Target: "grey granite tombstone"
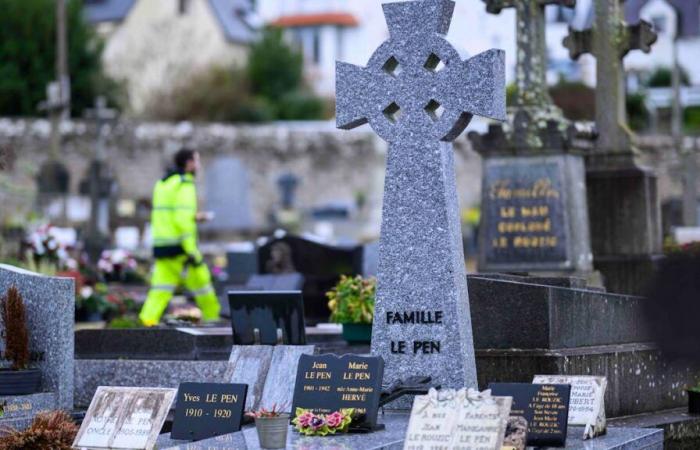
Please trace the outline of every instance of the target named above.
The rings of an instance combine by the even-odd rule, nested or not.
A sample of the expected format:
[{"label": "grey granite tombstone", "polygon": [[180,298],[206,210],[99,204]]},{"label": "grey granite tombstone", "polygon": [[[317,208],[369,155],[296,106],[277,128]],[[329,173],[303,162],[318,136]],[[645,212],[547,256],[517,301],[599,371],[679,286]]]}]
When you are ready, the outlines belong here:
[{"label": "grey granite tombstone", "polygon": [[204,225],[204,229],[216,231],[232,231],[250,229],[253,224],[248,173],[244,164],[238,159],[229,156],[216,159],[206,166],[206,209],[214,213],[215,217],[211,222]]},{"label": "grey granite tombstone", "polygon": [[229,362],[230,366],[224,376],[225,383],[239,383],[248,385],[248,390],[245,408],[246,410],[256,409],[260,404],[266,377],[269,369],[273,351],[273,346],[266,346],[257,345],[253,346],[233,346]]},{"label": "grey granite tombstone", "polygon": [[291,411],[294,389],[294,381],[296,378],[299,359],[302,354],[313,355],[315,351],[315,345],[291,346],[286,345],[282,346],[275,346],[273,352],[269,370],[265,382],[260,405],[262,407],[269,408],[276,404],[279,407],[283,407],[285,411]]},{"label": "grey granite tombstone", "polygon": [[623,20],[622,0],[596,1],[594,28],[581,31],[572,30],[564,42],[572,58],[578,59],[581,54],[590,53],[596,57],[597,84],[596,89],[596,125],[598,132],[594,150],[587,159],[587,185],[594,266],[602,273],[608,291],[632,294],[642,294],[646,284],[653,273],[655,261],[662,251],[661,218],[656,176],[651,168],[639,162],[640,152],[635,148],[633,136],[627,124],[625,101],[623,59],[629,51],[638,49],[648,53],[656,39],[651,25],[644,21],[628,27]]},{"label": "grey granite tombstone", "polygon": [[377,296],[372,341],[372,353],[383,357],[386,363],[385,380],[389,382],[413,375],[428,375],[444,387],[477,387],[473,344],[451,141],[458,137],[475,114],[505,120],[505,89],[504,52],[491,49],[464,62],[445,38],[454,10],[454,2],[446,0],[426,0],[383,4],[390,37],[374,52],[366,68],[337,62],[337,127],[348,130],[368,122],[376,133],[389,143],[380,243]]},{"label": "grey granite tombstone", "polygon": [[479,270],[487,272],[501,271],[540,272],[586,275],[592,270],[592,261],[587,212],[584,159],[581,150],[575,146],[576,128],[566,120],[550,98],[546,79],[547,57],[545,38],[545,7],[549,4],[573,6],[576,0],[484,0],[490,13],[498,14],[503,8],[513,8],[517,11],[516,32],[517,40],[516,95],[511,122],[506,129],[498,124],[491,125],[487,134],[469,133],[475,148],[483,157],[482,209],[479,248]]},{"label": "grey granite tombstone", "polygon": [[[12,397],[0,397],[0,404],[7,402],[4,420],[13,421],[12,425],[20,427],[26,424],[22,419],[30,419],[40,410],[60,409],[73,410],[74,372],[74,332],[73,328],[74,320],[75,287],[72,279],[44,276],[5,265],[0,265],[0,295],[5,295],[10,286],[16,286],[23,298],[25,305],[30,339],[31,365],[40,368],[42,378],[40,394]],[[4,352],[4,340],[0,339],[0,367],[8,363],[1,356]],[[4,326],[0,321],[0,334],[4,334]],[[10,407],[16,404],[17,408]]]}]

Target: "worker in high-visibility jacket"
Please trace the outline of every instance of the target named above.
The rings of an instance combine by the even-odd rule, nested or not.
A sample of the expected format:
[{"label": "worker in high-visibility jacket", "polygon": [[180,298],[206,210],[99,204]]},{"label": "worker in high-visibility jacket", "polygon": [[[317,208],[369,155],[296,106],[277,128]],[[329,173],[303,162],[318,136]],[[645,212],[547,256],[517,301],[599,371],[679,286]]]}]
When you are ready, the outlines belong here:
[{"label": "worker in high-visibility jacket", "polygon": [[146,301],[141,310],[139,317],[142,323],[147,326],[154,326],[158,324],[176,289],[181,286],[192,293],[205,321],[215,321],[219,319],[220,306],[211,282],[211,275],[197,246],[197,223],[209,218],[207,213],[198,213],[195,176],[199,168],[199,154],[194,150],[182,149],[175,156],[175,170],[157,182],[154,189],[151,225],[155,263],[153,267],[150,290]]}]

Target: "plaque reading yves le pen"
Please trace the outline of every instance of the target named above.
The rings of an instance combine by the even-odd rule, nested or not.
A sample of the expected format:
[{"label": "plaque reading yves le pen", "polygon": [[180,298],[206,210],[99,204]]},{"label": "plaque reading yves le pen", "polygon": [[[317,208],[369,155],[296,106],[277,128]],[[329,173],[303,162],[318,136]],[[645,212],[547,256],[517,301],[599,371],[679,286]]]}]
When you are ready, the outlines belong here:
[{"label": "plaque reading yves le pen", "polygon": [[248,385],[244,384],[190,383],[182,383],[179,387],[174,421],[171,435],[174,439],[195,441],[235,432],[241,429]]},{"label": "plaque reading yves le pen", "polygon": [[527,437],[527,445],[538,447],[542,446],[563,447],[566,443],[569,405],[571,385],[508,383],[491,383],[489,388],[494,396],[508,396],[513,397],[511,416],[520,416],[525,418],[528,424]]},{"label": "plaque reading yves le pen", "polygon": [[358,421],[370,425],[376,425],[384,368],[384,360],[380,357],[365,357],[354,355],[346,355],[339,357],[329,354],[324,355],[301,355],[299,362],[293,400],[292,413],[298,408],[309,409],[316,413],[325,414],[347,408],[353,408],[358,416]]},{"label": "plaque reading yves le pen", "polygon": [[123,387],[106,387],[102,386],[97,389],[73,444],[73,448],[80,448],[101,449],[105,448],[116,449],[150,449],[154,446],[176,394],[176,389]]},{"label": "plaque reading yves le pen", "polygon": [[486,163],[484,179],[483,221],[485,234],[482,241],[485,263],[490,266],[534,263],[540,265],[549,263],[560,264],[568,261],[567,241],[568,231],[562,176],[562,168],[557,162],[544,162],[540,160],[514,160],[508,159],[506,164],[499,160],[490,160]]},{"label": "plaque reading yves le pen", "polygon": [[403,450],[428,450],[439,449],[462,450],[501,450],[512,400],[510,397],[493,397],[489,391],[481,392],[463,389],[456,391],[452,389],[438,391],[431,389],[427,395],[415,397]]},{"label": "plaque reading yves le pen", "polygon": [[599,376],[578,376],[556,375],[536,375],[533,380],[533,384],[571,384],[571,396],[568,420],[569,425],[584,426],[584,440],[605,434],[607,426],[606,421],[604,398],[607,385],[607,378]]}]

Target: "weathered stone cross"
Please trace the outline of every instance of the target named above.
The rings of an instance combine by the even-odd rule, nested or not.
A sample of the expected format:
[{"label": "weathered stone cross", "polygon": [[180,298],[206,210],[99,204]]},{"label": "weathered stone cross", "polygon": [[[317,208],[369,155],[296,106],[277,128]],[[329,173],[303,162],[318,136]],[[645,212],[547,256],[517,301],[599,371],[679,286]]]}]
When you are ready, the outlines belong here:
[{"label": "weathered stone cross", "polygon": [[568,49],[572,58],[577,59],[583,54],[591,52],[597,59],[596,124],[599,136],[596,141],[596,153],[602,155],[634,156],[634,150],[631,141],[631,133],[628,127],[626,115],[623,59],[629,51],[638,49],[648,53],[657,37],[649,23],[644,21],[629,27],[624,21],[622,2],[625,0],[595,0],[595,28],[581,31],[570,30],[569,34],[564,40],[564,44]]},{"label": "weathered stone cross", "polygon": [[504,52],[492,49],[464,62],[446,39],[455,3],[448,0],[424,0],[392,3],[383,6],[391,37],[375,51],[366,68],[338,62],[337,67],[337,127],[348,130],[368,122],[376,133],[389,143],[380,245],[377,298],[371,350],[386,360],[385,379],[389,382],[412,375],[429,375],[444,387],[476,387],[476,376],[472,336],[451,141],[458,137],[474,114],[505,121],[505,91]]}]

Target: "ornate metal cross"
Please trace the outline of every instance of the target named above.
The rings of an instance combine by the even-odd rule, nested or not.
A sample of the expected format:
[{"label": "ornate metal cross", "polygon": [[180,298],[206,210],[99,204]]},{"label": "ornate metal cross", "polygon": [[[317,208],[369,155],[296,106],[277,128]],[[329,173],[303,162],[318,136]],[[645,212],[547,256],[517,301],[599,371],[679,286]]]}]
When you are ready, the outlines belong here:
[{"label": "ornate metal cross", "polygon": [[454,168],[454,157],[450,143],[465,129],[473,114],[505,120],[505,88],[504,55],[502,51],[491,50],[464,61],[445,39],[454,9],[454,2],[447,0],[424,0],[384,4],[383,8],[390,33],[390,38],[378,48],[365,68],[338,62],[337,67],[337,126],[346,130],[368,122],[376,133],[389,143],[380,246],[377,298],[372,343],[372,352],[383,356],[386,362],[385,378],[389,382],[412,375],[428,375],[444,387],[476,387],[476,375]]},{"label": "ornate metal cross", "polygon": [[570,30],[569,35],[564,39],[564,43],[573,59],[577,59],[583,54],[592,53],[597,59],[596,124],[599,135],[596,142],[596,153],[612,155],[633,155],[634,151],[631,144],[631,133],[628,127],[625,106],[624,71],[623,60],[629,51],[638,49],[648,53],[657,37],[649,23],[644,21],[629,27],[624,21],[622,2],[625,0],[595,0],[595,21],[594,28],[581,31]]}]

